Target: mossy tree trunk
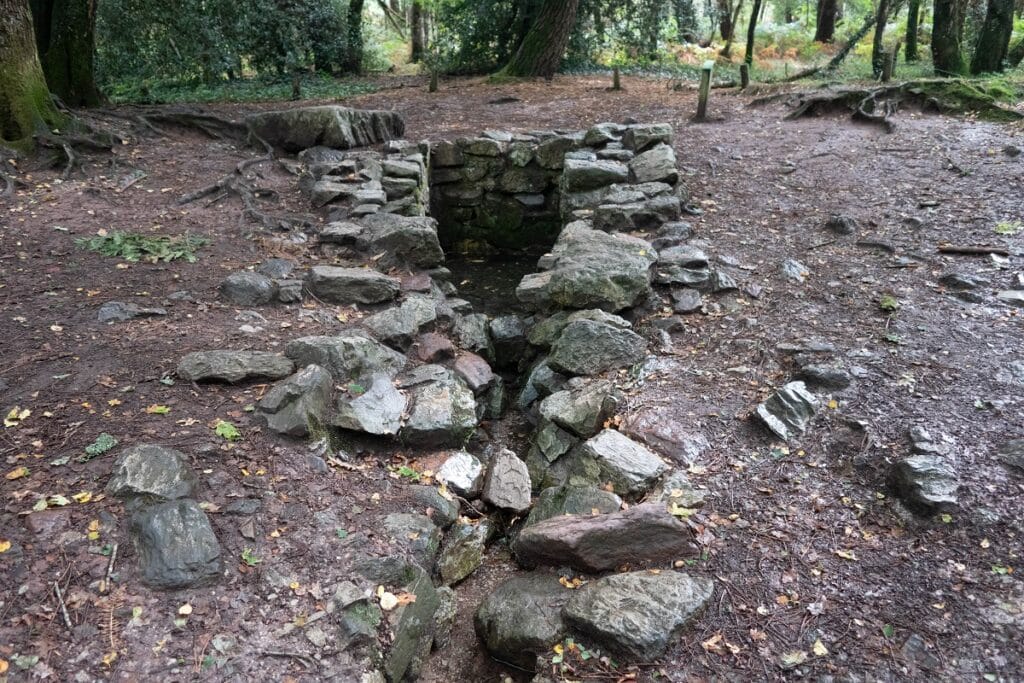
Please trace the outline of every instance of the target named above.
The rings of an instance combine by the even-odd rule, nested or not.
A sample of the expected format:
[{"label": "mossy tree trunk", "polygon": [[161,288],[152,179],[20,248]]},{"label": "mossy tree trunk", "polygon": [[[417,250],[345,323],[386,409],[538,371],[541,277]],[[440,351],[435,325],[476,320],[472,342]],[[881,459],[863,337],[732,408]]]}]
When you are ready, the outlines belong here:
[{"label": "mossy tree trunk", "polygon": [[1014,0],[988,0],[985,19],[981,30],[978,36],[970,68],[972,74],[976,74],[1002,71],[1004,59],[1006,58],[1013,27]]},{"label": "mossy tree trunk", "polygon": [[935,0],[933,12],[932,51],[933,68],[938,76],[957,76],[965,74],[965,67],[961,46],[965,13],[965,2],[961,0]]},{"label": "mossy tree trunk", "polygon": [[37,49],[49,89],[69,106],[98,106],[102,99],[94,78],[96,0],[31,0],[30,4],[35,30]]},{"label": "mossy tree trunk", "polygon": [[411,4],[410,15],[411,47],[411,53],[410,58],[412,63],[418,63],[422,61],[426,42],[424,20],[424,11],[422,0],[413,0]]},{"label": "mossy tree trunk", "polygon": [[687,42],[697,42],[697,38],[698,22],[693,0],[674,0],[674,13],[676,21],[677,31],[677,40],[682,43]]},{"label": "mossy tree trunk", "polygon": [[730,41],[733,36],[733,24],[732,19],[733,5],[731,0],[717,0],[717,10],[720,35],[723,41]]},{"label": "mossy tree trunk", "polygon": [[754,4],[748,25],[746,46],[744,62],[748,66],[752,65],[754,48],[756,27],[762,4],[762,0],[754,0]]},{"label": "mossy tree trunk", "polygon": [[908,13],[905,40],[905,61],[909,63],[918,61],[918,24],[920,13],[920,0],[909,0],[908,7]]},{"label": "mossy tree trunk", "polygon": [[833,42],[838,8],[837,0],[820,0],[818,7],[818,12],[816,22],[816,31],[814,40],[818,42],[829,43]]},{"label": "mossy tree trunk", "polygon": [[0,142],[14,143],[20,146],[30,146],[34,134],[48,131],[63,124],[63,119],[52,102],[37,52],[31,14],[27,0],[0,0]]},{"label": "mossy tree trunk", "polygon": [[513,57],[499,74],[503,76],[518,77],[527,77],[542,76],[547,79],[551,79],[557,71],[575,23],[579,0],[545,0],[544,4]]},{"label": "mossy tree trunk", "polygon": [[887,22],[888,14],[890,7],[890,0],[879,0],[876,16],[875,28],[872,46],[872,69],[874,77],[877,78],[882,74],[885,58],[883,41],[884,37],[884,32]]},{"label": "mossy tree trunk", "polygon": [[344,62],[342,66],[345,72],[355,74],[361,73],[363,65],[363,54],[364,50],[362,30],[363,26],[363,16],[364,0],[349,0],[347,20],[347,38]]},{"label": "mossy tree trunk", "polygon": [[1024,38],[1023,38],[1017,42],[1009,52],[1007,56],[1007,62],[1011,67],[1015,67],[1024,61]]}]

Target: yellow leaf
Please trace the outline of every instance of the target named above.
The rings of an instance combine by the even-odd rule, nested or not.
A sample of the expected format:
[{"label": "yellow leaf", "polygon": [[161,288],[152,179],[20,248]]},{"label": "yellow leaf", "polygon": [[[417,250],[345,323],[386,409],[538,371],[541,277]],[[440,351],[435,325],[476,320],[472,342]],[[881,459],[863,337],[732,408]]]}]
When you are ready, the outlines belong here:
[{"label": "yellow leaf", "polygon": [[123,402],[118,399],[111,399],[107,401],[107,402],[109,406],[114,407],[121,405],[122,403]]},{"label": "yellow leaf", "polygon": [[560,655],[564,654],[564,648],[563,644],[559,643],[555,645],[554,644],[553,650],[555,654]]},{"label": "yellow leaf", "polygon": [[152,414],[163,415],[170,413],[170,409],[168,406],[155,404],[147,407],[144,411],[148,414]]},{"label": "yellow leaf", "polygon": [[9,665],[7,661],[3,659],[0,659],[0,675],[4,674],[9,670]]},{"label": "yellow leaf", "polygon": [[0,553],[4,553],[10,549],[12,545],[9,540],[0,540]]},{"label": "yellow leaf", "polygon": [[81,504],[88,503],[92,498],[93,494],[89,491],[83,491],[71,496],[75,501]]},{"label": "yellow leaf", "polygon": [[109,667],[118,657],[118,654],[115,650],[103,656],[102,661],[103,664]]},{"label": "yellow leaf", "polygon": [[13,427],[18,425],[22,421],[32,414],[29,409],[22,409],[16,406],[10,410],[4,420],[4,427]]},{"label": "yellow leaf", "polygon": [[298,590],[300,587],[300,583],[296,581],[292,581],[289,586],[291,590]]},{"label": "yellow leaf", "polygon": [[88,540],[90,540],[94,541],[99,539],[100,535],[98,531],[91,531],[87,533],[87,535]]},{"label": "yellow leaf", "polygon": [[21,466],[11,471],[6,474],[6,479],[11,480],[15,480],[29,475],[29,470],[26,466]]},{"label": "yellow leaf", "polygon": [[853,551],[841,550],[836,550],[835,553],[837,556],[847,560],[853,561],[857,561],[857,557]]},{"label": "yellow leaf", "polygon": [[838,403],[839,402],[834,399],[833,399],[828,402],[828,408],[834,410],[838,408]]},{"label": "yellow leaf", "polygon": [[416,602],[416,595],[412,593],[405,592],[397,595],[398,603],[400,605],[407,605]]},{"label": "yellow leaf", "polygon": [[178,610],[178,614],[182,616],[187,616],[191,615],[193,611],[193,607],[188,603],[184,603],[186,604],[181,605]]},{"label": "yellow leaf", "polygon": [[812,649],[815,655],[819,657],[823,657],[828,655],[829,651],[819,638],[813,645]]}]

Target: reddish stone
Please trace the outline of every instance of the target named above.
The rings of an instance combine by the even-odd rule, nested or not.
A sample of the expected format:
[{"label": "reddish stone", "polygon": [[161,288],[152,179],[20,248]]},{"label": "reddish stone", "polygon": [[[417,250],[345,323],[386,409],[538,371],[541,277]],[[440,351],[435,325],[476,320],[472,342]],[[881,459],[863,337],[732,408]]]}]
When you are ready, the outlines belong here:
[{"label": "reddish stone", "polygon": [[431,292],[431,277],[425,273],[416,273],[400,277],[401,289],[408,292]]},{"label": "reddish stone", "polygon": [[416,350],[418,358],[424,362],[431,363],[454,357],[455,353],[454,345],[448,338],[441,334],[432,332],[421,335],[417,341],[417,346]]},{"label": "reddish stone", "polygon": [[485,359],[473,353],[466,352],[459,355],[454,365],[454,370],[466,383],[471,390],[476,394],[486,390],[492,386],[496,377],[490,366]]}]

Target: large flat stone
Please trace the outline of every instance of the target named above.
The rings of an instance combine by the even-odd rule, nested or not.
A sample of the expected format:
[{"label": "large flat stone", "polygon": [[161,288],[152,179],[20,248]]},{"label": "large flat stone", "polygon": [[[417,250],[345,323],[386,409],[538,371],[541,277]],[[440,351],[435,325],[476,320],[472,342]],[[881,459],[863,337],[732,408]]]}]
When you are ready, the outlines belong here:
[{"label": "large flat stone", "polygon": [[209,381],[220,381],[234,383],[250,379],[280,379],[293,373],[296,365],[288,358],[271,352],[221,350],[193,352],[185,355],[178,364],[176,372],[181,379],[192,382]]},{"label": "large flat stone", "polygon": [[319,145],[337,149],[346,149],[371,145],[399,138],[403,135],[405,126],[401,117],[397,112],[359,110],[333,105],[323,105],[257,113],[248,116],[245,121],[251,131],[272,145],[290,152],[296,152]]},{"label": "large flat stone", "polygon": [[400,282],[396,279],[374,270],[359,268],[347,268],[331,266],[317,266],[311,269],[306,281],[306,288],[316,297],[328,303],[343,304],[374,304],[389,301],[397,297],[400,291]]},{"label": "large flat stone", "polygon": [[356,382],[369,381],[377,374],[385,374],[393,378],[407,363],[405,356],[370,338],[356,335],[345,336],[312,336],[295,339],[285,347],[285,354],[300,366],[315,364],[327,369],[338,382]]}]

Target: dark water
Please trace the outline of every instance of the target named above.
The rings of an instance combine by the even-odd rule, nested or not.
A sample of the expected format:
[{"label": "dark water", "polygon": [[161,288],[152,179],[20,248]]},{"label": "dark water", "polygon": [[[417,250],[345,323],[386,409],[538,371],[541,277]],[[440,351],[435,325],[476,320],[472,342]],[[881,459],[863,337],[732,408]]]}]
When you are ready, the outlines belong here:
[{"label": "dark water", "polygon": [[475,312],[482,313],[492,316],[524,312],[515,295],[515,290],[523,276],[537,271],[536,263],[543,251],[528,253],[518,253],[484,258],[465,256],[454,254],[448,257],[445,264],[453,273],[452,282],[457,288],[459,297],[465,299],[471,303]]}]

